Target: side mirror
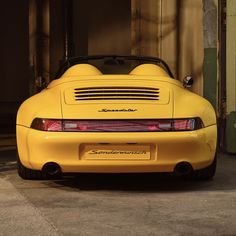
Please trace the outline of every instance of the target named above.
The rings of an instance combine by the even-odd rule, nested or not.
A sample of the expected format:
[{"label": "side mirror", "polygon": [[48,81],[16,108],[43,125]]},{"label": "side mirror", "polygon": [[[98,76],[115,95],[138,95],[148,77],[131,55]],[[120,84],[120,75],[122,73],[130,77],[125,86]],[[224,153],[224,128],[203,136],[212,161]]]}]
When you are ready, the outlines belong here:
[{"label": "side mirror", "polygon": [[185,88],[189,88],[192,87],[194,81],[193,80],[192,76],[186,76],[183,81],[183,85]]}]

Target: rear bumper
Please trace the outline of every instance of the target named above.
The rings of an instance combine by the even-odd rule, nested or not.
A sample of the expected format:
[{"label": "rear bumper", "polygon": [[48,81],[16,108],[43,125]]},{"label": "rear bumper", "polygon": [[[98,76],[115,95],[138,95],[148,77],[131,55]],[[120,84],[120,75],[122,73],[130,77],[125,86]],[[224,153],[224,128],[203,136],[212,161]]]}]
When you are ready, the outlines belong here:
[{"label": "rear bumper", "polygon": [[[61,166],[62,172],[96,172],[111,173],[134,172],[173,172],[175,167],[179,162],[188,162],[192,165],[193,169],[201,169],[211,164],[215,156],[217,133],[216,125],[210,126],[199,130],[188,132],[131,133],[93,133],[71,132],[47,132],[34,130],[29,128],[17,125],[17,143],[19,156],[23,165],[32,169],[41,170],[44,164],[48,162],[55,162]],[[89,159],[85,158],[83,149],[88,145],[95,145],[105,143],[112,146],[117,144],[125,146],[130,145],[142,145],[151,147],[151,158],[148,160],[126,159],[105,159],[107,158]]]}]

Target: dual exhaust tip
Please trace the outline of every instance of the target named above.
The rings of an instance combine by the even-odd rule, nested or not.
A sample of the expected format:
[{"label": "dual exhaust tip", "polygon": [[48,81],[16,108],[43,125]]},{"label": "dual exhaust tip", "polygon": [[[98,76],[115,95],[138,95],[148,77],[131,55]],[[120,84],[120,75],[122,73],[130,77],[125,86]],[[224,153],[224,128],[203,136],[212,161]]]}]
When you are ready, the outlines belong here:
[{"label": "dual exhaust tip", "polygon": [[43,166],[42,171],[43,175],[47,178],[55,178],[60,177],[62,173],[61,168],[57,163],[53,162],[49,162],[47,163]]},{"label": "dual exhaust tip", "polygon": [[187,162],[181,162],[179,163],[175,166],[174,173],[178,175],[181,175],[182,176],[191,174],[193,172],[193,168],[191,164]]},{"label": "dual exhaust tip", "polygon": [[[53,162],[49,162],[45,164],[42,169],[43,174],[47,177],[52,178],[60,177],[62,174],[61,168],[57,163]],[[187,162],[180,162],[175,166],[174,173],[178,175],[188,175],[192,173],[193,172],[193,168],[191,164]]]}]

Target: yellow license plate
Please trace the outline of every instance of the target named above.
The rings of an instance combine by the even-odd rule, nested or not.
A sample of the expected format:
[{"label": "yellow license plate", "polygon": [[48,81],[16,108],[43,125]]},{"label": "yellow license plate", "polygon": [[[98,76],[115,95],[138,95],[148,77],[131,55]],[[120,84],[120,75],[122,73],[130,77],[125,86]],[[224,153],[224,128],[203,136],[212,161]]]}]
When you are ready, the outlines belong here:
[{"label": "yellow license plate", "polygon": [[149,160],[151,157],[151,150],[150,145],[139,145],[135,144],[131,145],[124,145],[104,144],[96,144],[91,145],[86,145],[81,149],[83,149],[81,153],[82,159],[91,160]]}]

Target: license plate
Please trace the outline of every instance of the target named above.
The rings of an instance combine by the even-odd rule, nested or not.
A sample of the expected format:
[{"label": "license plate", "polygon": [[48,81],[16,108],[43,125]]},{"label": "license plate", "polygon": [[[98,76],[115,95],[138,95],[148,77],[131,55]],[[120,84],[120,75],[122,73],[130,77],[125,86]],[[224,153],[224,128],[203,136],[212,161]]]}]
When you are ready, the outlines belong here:
[{"label": "license plate", "polygon": [[149,160],[151,156],[151,150],[150,145],[139,145],[135,144],[131,145],[116,145],[108,144],[104,145],[102,144],[98,144],[96,145],[85,145],[81,153],[82,155],[82,159],[93,160]]}]

